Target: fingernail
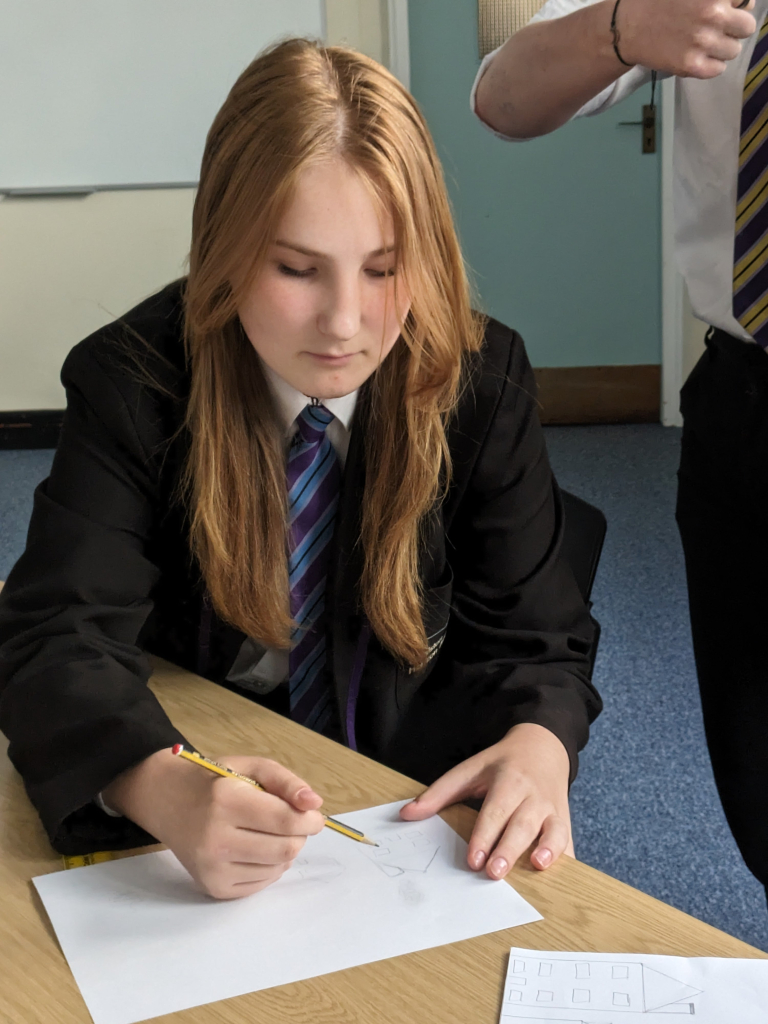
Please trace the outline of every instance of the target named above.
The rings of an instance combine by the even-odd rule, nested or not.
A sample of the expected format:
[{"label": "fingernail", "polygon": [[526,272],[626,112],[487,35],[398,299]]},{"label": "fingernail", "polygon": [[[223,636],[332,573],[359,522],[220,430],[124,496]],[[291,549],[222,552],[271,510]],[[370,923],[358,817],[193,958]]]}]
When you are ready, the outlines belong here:
[{"label": "fingernail", "polygon": [[300,799],[314,795],[312,790],[308,787],[303,787],[305,788],[300,789],[296,795],[296,799]]},{"label": "fingernail", "polygon": [[543,848],[537,852],[537,860],[542,867],[547,867],[552,862],[553,856],[552,852],[548,848]]},{"label": "fingernail", "polygon": [[473,855],[472,860],[472,866],[476,869],[481,868],[485,862],[486,858],[486,853],[483,851],[478,851]]},{"label": "fingernail", "polygon": [[505,858],[499,857],[493,860],[490,866],[491,873],[497,877],[501,877],[506,874],[509,869],[509,866]]}]

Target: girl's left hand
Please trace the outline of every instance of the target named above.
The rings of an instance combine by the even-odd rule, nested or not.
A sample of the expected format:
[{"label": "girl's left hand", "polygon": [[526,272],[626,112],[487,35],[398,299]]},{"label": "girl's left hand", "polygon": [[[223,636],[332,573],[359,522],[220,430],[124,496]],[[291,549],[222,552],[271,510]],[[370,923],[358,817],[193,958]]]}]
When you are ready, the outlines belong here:
[{"label": "girl's left hand", "polygon": [[504,877],[521,854],[538,838],[531,856],[531,865],[540,870],[546,869],[564,852],[574,857],[568,801],[569,757],[561,741],[545,727],[528,723],[515,726],[501,741],[456,766],[436,781],[419,797],[401,809],[401,818],[411,821],[424,819],[463,799],[484,797],[468,847],[468,865],[474,870],[485,868],[487,875],[494,880]]}]

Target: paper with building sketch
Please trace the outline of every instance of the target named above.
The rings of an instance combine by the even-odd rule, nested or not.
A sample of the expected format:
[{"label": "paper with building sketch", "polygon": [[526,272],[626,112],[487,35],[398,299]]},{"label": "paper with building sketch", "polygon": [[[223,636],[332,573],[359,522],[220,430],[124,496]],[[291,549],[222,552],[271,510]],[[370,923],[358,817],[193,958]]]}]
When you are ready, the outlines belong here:
[{"label": "paper with building sketch", "polygon": [[401,821],[398,814],[402,801],[340,816],[342,820],[380,842],[377,848],[360,844],[329,829],[309,839],[290,872],[259,894],[233,901],[216,901],[197,892],[188,874],[170,852],[148,854],[38,877],[34,881],[95,1024],[129,1024],[163,1014],[539,920],[541,916],[509,885],[469,871],[466,865],[466,843],[438,817],[414,824]]},{"label": "paper with building sketch", "polygon": [[610,954],[537,951],[512,947],[502,1001],[500,1024],[677,1024],[688,1018],[694,1024],[765,1024],[768,1017],[768,960],[752,959],[690,958],[640,954]]}]

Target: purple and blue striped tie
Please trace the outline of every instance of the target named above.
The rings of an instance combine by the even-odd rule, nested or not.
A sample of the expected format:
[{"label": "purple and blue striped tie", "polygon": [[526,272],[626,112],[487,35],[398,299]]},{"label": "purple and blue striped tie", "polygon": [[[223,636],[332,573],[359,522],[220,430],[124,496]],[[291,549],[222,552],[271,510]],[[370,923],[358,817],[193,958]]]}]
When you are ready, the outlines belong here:
[{"label": "purple and blue striped tie", "polygon": [[738,176],[734,260],[733,309],[734,316],[749,334],[763,347],[768,346],[768,19],[760,30],[745,78],[743,91]]},{"label": "purple and blue striped tie", "polygon": [[339,495],[341,473],[338,457],[326,434],[326,428],[335,417],[319,403],[304,407],[296,422],[298,429],[288,456],[287,473],[289,529],[289,565],[290,611],[296,624],[289,656],[289,690],[291,719],[320,732],[327,726],[333,715],[332,695],[326,672],[325,609],[326,578]]}]

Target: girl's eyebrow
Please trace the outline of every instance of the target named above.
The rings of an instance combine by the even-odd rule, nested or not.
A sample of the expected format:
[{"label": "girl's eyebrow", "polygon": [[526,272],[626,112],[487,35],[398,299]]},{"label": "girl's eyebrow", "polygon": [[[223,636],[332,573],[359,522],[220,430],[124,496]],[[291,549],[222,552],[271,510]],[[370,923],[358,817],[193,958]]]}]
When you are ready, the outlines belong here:
[{"label": "girl's eyebrow", "polygon": [[[274,244],[281,247],[290,249],[307,256],[322,259],[330,259],[328,255],[312,249],[283,240],[277,239]],[[388,246],[379,248],[368,253],[364,258],[368,259],[386,255],[394,251],[394,246]]]}]

